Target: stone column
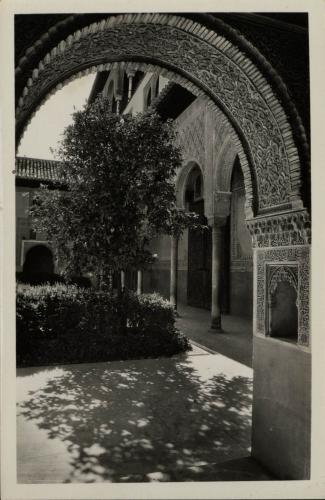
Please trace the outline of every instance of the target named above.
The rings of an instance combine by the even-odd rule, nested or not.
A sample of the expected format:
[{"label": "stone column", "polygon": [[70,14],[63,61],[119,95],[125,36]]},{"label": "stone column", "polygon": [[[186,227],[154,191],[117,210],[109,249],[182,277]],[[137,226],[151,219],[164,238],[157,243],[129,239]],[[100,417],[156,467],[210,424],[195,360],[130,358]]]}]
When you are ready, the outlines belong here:
[{"label": "stone column", "polygon": [[207,214],[208,223],[212,228],[212,285],[211,308],[211,328],[222,333],[221,320],[221,309],[219,296],[220,296],[222,256],[224,235],[224,227],[230,212],[231,193],[224,191],[215,191],[213,195],[213,214]]},{"label": "stone column", "polygon": [[121,287],[122,293],[125,289],[125,271],[122,270],[121,273]]},{"label": "stone column", "polygon": [[118,95],[117,94],[115,98],[116,100],[116,114],[119,115],[120,113],[120,104],[122,100],[122,96]]},{"label": "stone column", "polygon": [[138,270],[137,273],[137,294],[139,295],[143,293],[143,272],[142,270]]},{"label": "stone column", "polygon": [[213,222],[212,229],[212,285],[211,308],[211,328],[218,331],[222,331],[221,322],[220,295],[221,272],[221,268],[223,239],[223,227]]},{"label": "stone column", "polygon": [[178,238],[175,236],[171,236],[171,256],[170,279],[170,302],[176,311],[177,309],[177,285],[178,263]]},{"label": "stone column", "polygon": [[130,101],[132,94],[133,78],[135,75],[135,71],[129,71],[127,72],[128,82],[128,101]]}]

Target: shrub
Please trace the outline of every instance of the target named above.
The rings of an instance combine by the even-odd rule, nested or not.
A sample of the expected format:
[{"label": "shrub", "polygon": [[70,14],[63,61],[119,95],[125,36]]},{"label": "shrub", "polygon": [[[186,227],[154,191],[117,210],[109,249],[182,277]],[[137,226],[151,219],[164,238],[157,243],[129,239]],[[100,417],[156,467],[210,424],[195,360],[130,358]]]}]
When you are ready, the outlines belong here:
[{"label": "shrub", "polygon": [[[27,284],[35,286],[39,285],[48,284],[53,285],[57,283],[66,283],[66,279],[61,275],[53,273],[39,272],[30,273],[22,272],[16,272],[16,281],[19,283]],[[81,276],[75,276],[70,279],[70,284],[74,284],[78,286],[87,288],[91,286],[91,282],[89,278]]]},{"label": "shrub", "polygon": [[128,314],[128,323],[131,328],[141,331],[150,328],[164,329],[167,327],[173,327],[175,323],[175,317],[174,310],[168,301],[163,299],[159,294],[156,293],[152,294],[145,294],[138,296],[129,294],[126,301],[126,305]]},{"label": "shrub", "polygon": [[18,284],[16,301],[17,307],[17,366],[26,366],[67,363],[75,363],[153,357],[175,354],[189,349],[189,341],[175,327],[174,311],[169,303],[156,294],[137,296],[132,293],[126,293],[119,297],[91,289],[58,283],[54,285],[32,286]]}]

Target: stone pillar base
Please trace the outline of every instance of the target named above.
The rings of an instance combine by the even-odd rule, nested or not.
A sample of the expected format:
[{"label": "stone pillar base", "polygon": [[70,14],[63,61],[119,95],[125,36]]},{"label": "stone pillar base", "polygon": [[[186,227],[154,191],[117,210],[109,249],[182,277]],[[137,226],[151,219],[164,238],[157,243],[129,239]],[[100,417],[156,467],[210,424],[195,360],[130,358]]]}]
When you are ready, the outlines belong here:
[{"label": "stone pillar base", "polygon": [[212,319],[211,328],[212,329],[217,333],[222,333],[224,332],[221,325],[221,317],[217,317]]}]

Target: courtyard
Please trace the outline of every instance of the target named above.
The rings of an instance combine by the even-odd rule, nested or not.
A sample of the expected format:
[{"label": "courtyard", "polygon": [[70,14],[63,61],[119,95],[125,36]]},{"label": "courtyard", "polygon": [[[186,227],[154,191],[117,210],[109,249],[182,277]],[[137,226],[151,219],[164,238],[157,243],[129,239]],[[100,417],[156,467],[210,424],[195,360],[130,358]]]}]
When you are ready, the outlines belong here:
[{"label": "courtyard", "polygon": [[309,480],[311,463],[311,369],[310,308],[311,194],[310,188],[309,23],[308,13],[104,13],[86,14],[15,14],[16,158],[8,161],[8,171],[15,175],[15,208],[9,216],[15,219],[16,324],[17,483],[23,488],[33,484],[202,482],[229,481]]},{"label": "courtyard", "polygon": [[[18,483],[115,482],[264,480],[272,478],[250,457],[251,435],[252,369],[219,353],[208,350],[193,343],[190,353],[167,358],[18,369],[17,381],[18,421],[17,427]],[[201,343],[205,341],[201,334]]]}]

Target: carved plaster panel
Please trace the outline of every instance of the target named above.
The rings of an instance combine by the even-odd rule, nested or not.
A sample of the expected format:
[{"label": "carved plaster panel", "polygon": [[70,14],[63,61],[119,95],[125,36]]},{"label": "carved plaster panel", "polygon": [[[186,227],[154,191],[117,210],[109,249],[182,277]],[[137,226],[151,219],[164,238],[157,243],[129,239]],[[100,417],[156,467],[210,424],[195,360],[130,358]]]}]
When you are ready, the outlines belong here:
[{"label": "carved plaster panel", "polygon": [[255,322],[256,333],[263,335],[268,335],[268,306],[270,295],[278,282],[285,278],[292,283],[297,291],[298,323],[298,344],[305,346],[309,346],[309,333],[310,329],[309,316],[309,302],[310,292],[309,288],[310,278],[310,246],[295,246],[291,247],[266,249],[256,248],[256,324]]},{"label": "carved plaster panel", "polygon": [[205,129],[204,116],[200,116],[195,118],[188,123],[183,124],[179,124],[178,131],[178,143],[181,147],[183,152],[183,158],[185,162],[195,159],[204,171],[205,165]]}]

